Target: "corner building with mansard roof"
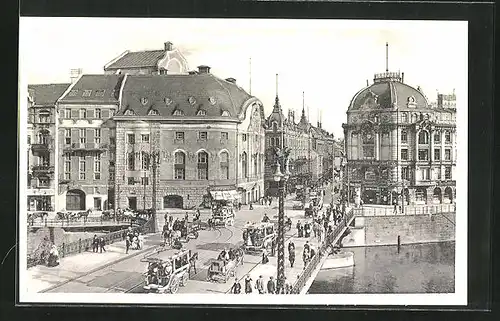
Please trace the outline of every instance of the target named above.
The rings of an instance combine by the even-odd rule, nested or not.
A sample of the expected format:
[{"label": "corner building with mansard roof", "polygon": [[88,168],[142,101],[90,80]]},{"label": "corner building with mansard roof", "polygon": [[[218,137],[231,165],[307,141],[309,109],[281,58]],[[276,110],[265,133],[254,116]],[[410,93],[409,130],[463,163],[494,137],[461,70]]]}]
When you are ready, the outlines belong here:
[{"label": "corner building with mansard roof", "polygon": [[[167,73],[152,75],[125,75],[121,91],[119,109],[108,126],[116,138],[116,146],[114,151],[115,191],[116,206],[122,208],[127,206],[139,209],[152,207],[153,182],[156,188],[156,209],[185,208],[207,205],[212,193],[219,191],[227,191],[245,204],[256,200],[263,195],[264,180],[264,116],[262,103],[237,85],[234,78],[221,79],[213,75],[208,66],[199,66],[198,71],[187,74],[171,74]],[[153,152],[159,154],[155,178],[152,170]]]},{"label": "corner building with mansard roof", "polygon": [[343,124],[348,164],[348,177],[345,182],[348,186],[351,202],[358,196],[366,204],[392,204],[403,201],[405,205],[434,204],[451,203],[455,202],[456,128],[456,109],[439,106],[431,106],[420,88],[416,89],[404,83],[404,73],[388,72],[374,75],[374,83],[360,90],[353,98],[347,111],[347,123]]}]

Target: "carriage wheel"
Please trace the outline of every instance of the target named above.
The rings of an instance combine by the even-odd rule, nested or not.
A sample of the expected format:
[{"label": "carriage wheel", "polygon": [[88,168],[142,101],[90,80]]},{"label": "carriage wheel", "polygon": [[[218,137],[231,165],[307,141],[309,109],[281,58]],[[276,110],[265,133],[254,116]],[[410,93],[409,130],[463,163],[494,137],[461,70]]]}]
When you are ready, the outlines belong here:
[{"label": "carriage wheel", "polygon": [[176,276],[174,276],[172,280],[169,288],[169,292],[172,294],[174,294],[178,291],[179,287],[179,282],[180,284],[179,278]]},{"label": "carriage wheel", "polygon": [[188,273],[184,273],[181,279],[181,283],[180,286],[184,286],[182,287],[186,286],[189,279],[189,277]]}]

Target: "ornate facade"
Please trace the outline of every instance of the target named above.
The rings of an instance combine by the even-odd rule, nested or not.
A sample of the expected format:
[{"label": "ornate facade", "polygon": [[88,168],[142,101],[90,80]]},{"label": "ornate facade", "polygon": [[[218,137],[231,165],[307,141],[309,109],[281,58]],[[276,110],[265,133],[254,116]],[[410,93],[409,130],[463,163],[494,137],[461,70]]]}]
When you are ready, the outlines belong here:
[{"label": "ornate facade", "polygon": [[404,74],[387,72],[375,75],[373,84],[359,91],[353,98],[347,111],[347,123],[343,124],[348,164],[348,174],[346,179],[351,201],[360,196],[365,204],[391,204],[404,200],[404,205],[421,204],[437,204],[454,202],[455,198],[456,132],[456,109],[430,105],[420,88],[416,89],[404,83]]},{"label": "ornate facade", "polygon": [[322,125],[319,121],[317,127],[312,126],[307,119],[304,108],[303,107],[300,121],[296,124],[294,111],[289,110],[288,115],[288,119],[284,117],[278,96],[276,96],[275,103],[273,110],[266,121],[266,191],[271,195],[275,195],[278,188],[273,176],[275,170],[274,166],[276,162],[274,155],[274,150],[276,147],[280,148],[287,147],[291,149],[289,155],[291,178],[289,182],[290,187],[320,180],[327,177],[331,177],[331,173],[333,166],[333,155],[335,151],[334,136],[322,129]]},{"label": "ornate facade", "polygon": [[[198,71],[185,75],[126,75],[123,84],[119,109],[109,125],[116,138],[115,157],[115,197],[117,207],[152,208],[153,180],[156,187],[156,209],[187,208],[208,204],[211,191],[220,190],[232,191],[243,204],[254,201],[263,195],[264,174],[264,117],[262,103],[239,87],[234,79],[220,79],[210,73],[210,66],[199,66]],[[155,178],[152,169],[152,157],[155,153],[159,155]]]},{"label": "ornate facade", "polygon": [[112,150],[115,143],[112,131],[103,124],[112,117],[117,110],[122,82],[124,75],[81,75],[68,89],[57,102],[57,133],[58,163],[57,167],[58,185],[58,192],[57,211],[66,210],[102,210],[111,207],[109,195],[114,183],[113,172],[114,165],[110,160],[114,158]]},{"label": "ornate facade", "polygon": [[56,206],[56,194],[57,182],[55,173],[56,169],[57,155],[55,146],[56,138],[56,111],[55,107],[57,99],[63,94],[70,84],[45,84],[41,85],[28,85],[28,121],[27,126],[28,138],[28,149],[27,153],[28,167],[28,180],[27,184],[28,206],[28,211],[53,211]]}]

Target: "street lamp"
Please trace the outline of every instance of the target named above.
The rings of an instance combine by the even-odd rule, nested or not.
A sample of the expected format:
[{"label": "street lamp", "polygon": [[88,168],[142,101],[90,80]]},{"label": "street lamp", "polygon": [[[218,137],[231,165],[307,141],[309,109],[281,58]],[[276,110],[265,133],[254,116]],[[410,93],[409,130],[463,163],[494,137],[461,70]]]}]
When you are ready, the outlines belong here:
[{"label": "street lamp", "polygon": [[[278,226],[277,249],[278,254],[277,263],[277,289],[278,293],[283,293],[285,276],[285,248],[284,233],[285,235],[284,226],[285,225],[284,214],[285,185],[290,176],[289,165],[289,161],[288,157],[290,152],[289,148],[275,149],[276,159],[274,179],[278,184],[279,197],[278,220]],[[284,173],[280,170],[284,166]]]}]

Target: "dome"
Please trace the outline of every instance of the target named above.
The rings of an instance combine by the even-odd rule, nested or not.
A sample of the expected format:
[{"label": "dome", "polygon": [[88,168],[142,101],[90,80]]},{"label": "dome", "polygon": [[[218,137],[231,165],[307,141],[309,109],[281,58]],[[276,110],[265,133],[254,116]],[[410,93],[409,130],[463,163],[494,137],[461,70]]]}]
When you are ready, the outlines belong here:
[{"label": "dome", "polygon": [[388,72],[375,75],[373,84],[359,91],[353,98],[347,111],[358,110],[387,109],[429,109],[431,108],[424,94],[418,89],[416,89],[404,83],[403,78],[399,73]]},{"label": "dome", "polygon": [[235,83],[220,79],[210,74],[192,74],[190,75],[127,75],[123,89],[122,106],[117,115],[128,115],[144,116],[151,115],[167,117],[174,116],[199,117],[223,117],[236,120],[244,111],[246,104],[252,97]]}]

